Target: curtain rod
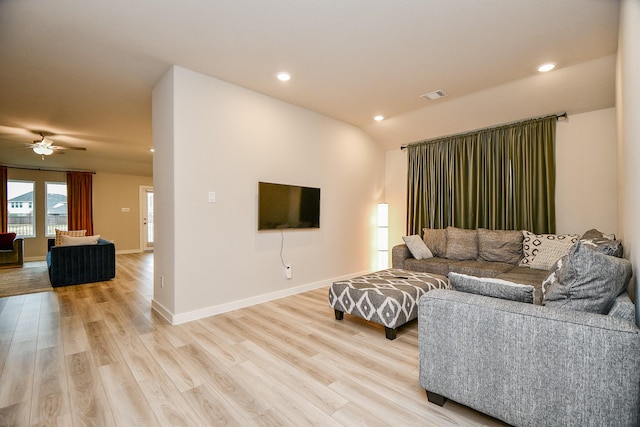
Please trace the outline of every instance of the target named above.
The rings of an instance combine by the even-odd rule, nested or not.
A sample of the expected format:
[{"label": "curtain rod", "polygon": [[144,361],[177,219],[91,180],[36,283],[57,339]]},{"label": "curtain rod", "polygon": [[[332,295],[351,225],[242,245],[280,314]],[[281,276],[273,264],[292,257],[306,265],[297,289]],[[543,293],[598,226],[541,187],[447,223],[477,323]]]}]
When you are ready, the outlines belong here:
[{"label": "curtain rod", "polygon": [[4,164],[0,164],[2,166],[13,169],[28,170],[40,171],[53,172],[89,172],[96,175],[96,171],[76,169],[71,169],[49,168],[45,168],[26,166],[20,166]]},{"label": "curtain rod", "polygon": [[[483,130],[487,130],[501,127],[506,126],[537,119],[554,116],[554,114],[549,115],[537,117],[505,123],[503,124],[475,130],[470,131],[457,134],[448,135],[440,137],[433,138],[433,140],[445,138],[458,135],[463,135],[476,132]],[[567,112],[564,112],[560,114],[555,114],[557,120],[565,120],[569,118]],[[418,141],[408,144],[403,145],[399,148],[402,150],[406,149],[410,145],[428,141],[427,139],[422,141]]]}]

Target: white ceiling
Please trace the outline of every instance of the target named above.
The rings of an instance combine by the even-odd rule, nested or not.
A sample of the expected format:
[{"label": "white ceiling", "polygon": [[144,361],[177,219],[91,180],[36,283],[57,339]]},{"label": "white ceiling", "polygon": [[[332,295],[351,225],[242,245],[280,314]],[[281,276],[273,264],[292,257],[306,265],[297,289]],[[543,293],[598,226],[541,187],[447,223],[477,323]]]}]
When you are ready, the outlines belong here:
[{"label": "white ceiling", "polygon": [[[521,111],[511,105],[492,105],[505,111],[504,118],[548,108],[561,108],[576,112],[612,106],[619,6],[617,0],[281,0],[136,0],[132,1],[40,0],[0,0],[0,164],[84,169],[151,175],[151,90],[172,63],[298,105],[362,128],[388,150],[429,135],[424,126],[431,120],[454,120],[471,98],[506,88],[527,87],[528,105],[535,105],[538,85],[561,88],[544,92],[548,102]],[[43,161],[21,145],[37,139],[32,131],[47,131],[57,143],[87,147],[87,152],[77,151],[48,157]],[[539,77],[535,66],[549,59],[560,64],[555,77]],[[450,96],[437,101],[426,101],[418,96],[441,88]],[[275,74],[285,69],[294,76],[287,84],[275,80]],[[587,85],[598,77],[608,82],[592,92]],[[389,118],[379,123],[372,121],[376,113]]]}]

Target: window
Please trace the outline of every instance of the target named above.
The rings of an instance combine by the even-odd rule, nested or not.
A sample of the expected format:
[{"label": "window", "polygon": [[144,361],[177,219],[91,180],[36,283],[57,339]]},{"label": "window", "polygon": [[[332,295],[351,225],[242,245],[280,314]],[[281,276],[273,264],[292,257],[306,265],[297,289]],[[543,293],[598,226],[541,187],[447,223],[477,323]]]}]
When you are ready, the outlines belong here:
[{"label": "window", "polygon": [[21,237],[35,237],[35,216],[34,207],[35,183],[31,181],[27,181],[7,180],[7,187],[8,209],[8,232],[14,232]]},{"label": "window", "polygon": [[47,237],[55,235],[55,229],[68,230],[67,197],[67,187],[66,183],[54,182],[48,182],[45,184],[46,190],[46,226],[45,233]]}]

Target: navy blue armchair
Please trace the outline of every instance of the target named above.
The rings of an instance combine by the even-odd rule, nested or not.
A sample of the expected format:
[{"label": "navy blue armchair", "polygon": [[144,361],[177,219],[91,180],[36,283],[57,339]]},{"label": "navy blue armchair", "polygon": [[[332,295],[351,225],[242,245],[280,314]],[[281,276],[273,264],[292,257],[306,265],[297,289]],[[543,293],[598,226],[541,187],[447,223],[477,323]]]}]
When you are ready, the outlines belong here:
[{"label": "navy blue armchair", "polygon": [[47,262],[50,281],[53,287],[103,281],[114,279],[116,270],[115,253],[115,244],[100,238],[96,244],[73,246],[54,246],[55,239],[49,239],[48,244]]}]

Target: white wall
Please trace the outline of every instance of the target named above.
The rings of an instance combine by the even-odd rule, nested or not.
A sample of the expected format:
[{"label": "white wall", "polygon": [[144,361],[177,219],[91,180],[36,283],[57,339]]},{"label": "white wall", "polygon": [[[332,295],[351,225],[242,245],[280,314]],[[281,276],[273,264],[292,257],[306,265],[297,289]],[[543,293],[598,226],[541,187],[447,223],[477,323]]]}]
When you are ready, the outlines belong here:
[{"label": "white wall", "polygon": [[581,114],[570,115],[567,121],[558,121],[556,132],[556,228],[558,233],[566,233],[583,234],[587,229],[596,228],[606,233],[618,233],[618,206],[615,107]]},{"label": "white wall", "polygon": [[[636,0],[623,0],[621,4],[618,49],[618,61],[616,85],[617,101],[618,150],[620,162],[619,182],[620,202],[620,222],[621,234],[625,247],[625,257],[632,261],[634,273],[632,288],[635,292],[635,299],[636,305],[640,304],[640,292],[638,292],[638,272],[640,270],[640,129],[640,81],[637,77],[640,73],[640,2]],[[636,322],[640,325],[640,310],[636,310]]]},{"label": "white wall", "polygon": [[[610,108],[581,114],[570,115],[568,120],[557,122],[556,140],[556,233],[582,233],[591,228],[597,228],[608,233],[618,233],[617,214],[617,174],[615,109]],[[386,167],[387,173],[385,195],[389,204],[390,218],[390,245],[402,243],[401,237],[406,233],[406,192],[407,158],[405,151],[392,150],[386,152]],[[465,122],[460,120],[461,131],[465,130]]]},{"label": "white wall", "polygon": [[[337,278],[375,269],[375,226],[376,204],[383,200],[385,166],[384,153],[377,143],[355,127],[248,90],[175,66],[154,91],[154,188],[156,196],[156,308],[162,307],[173,322],[185,321],[326,284]],[[257,232],[257,181],[264,181],[321,187],[321,229],[315,230],[284,231],[283,258],[292,264],[293,279],[285,280],[280,256],[281,232]],[[173,124],[172,142],[164,141],[159,153],[160,139],[169,138],[168,132],[158,136],[155,125],[158,120],[171,120]],[[165,288],[173,289],[173,299],[157,287],[159,275],[165,276]],[[162,218],[172,196],[173,218]],[[208,203],[207,197],[209,191],[216,192],[216,203]],[[173,241],[173,257],[164,245]],[[165,93],[173,93],[173,106],[161,105],[172,101]]]}]

